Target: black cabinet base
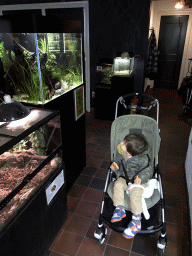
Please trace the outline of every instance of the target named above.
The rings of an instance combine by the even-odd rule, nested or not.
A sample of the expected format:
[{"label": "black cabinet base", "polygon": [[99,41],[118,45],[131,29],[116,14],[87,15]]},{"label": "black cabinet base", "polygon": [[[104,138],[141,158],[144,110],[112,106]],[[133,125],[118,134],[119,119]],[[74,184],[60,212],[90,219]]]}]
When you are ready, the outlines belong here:
[{"label": "black cabinet base", "polygon": [[53,174],[44,185],[40,188],[36,194],[23,208],[16,216],[9,226],[3,230],[0,234],[0,256],[46,256],[49,248],[63,224],[67,216],[66,189],[65,185],[62,186],[49,205],[47,205],[46,195],[45,191],[48,186],[61,171],[65,167],[60,166]]}]

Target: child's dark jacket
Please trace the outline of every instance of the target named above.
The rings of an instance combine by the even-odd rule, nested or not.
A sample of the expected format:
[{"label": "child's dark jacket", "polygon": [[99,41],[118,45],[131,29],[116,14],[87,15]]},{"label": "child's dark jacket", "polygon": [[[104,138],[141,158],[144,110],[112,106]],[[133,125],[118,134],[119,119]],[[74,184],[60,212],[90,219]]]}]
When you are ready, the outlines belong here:
[{"label": "child's dark jacket", "polygon": [[119,168],[115,173],[116,173],[118,179],[121,176],[125,177],[124,171],[121,162],[122,161],[127,172],[127,176],[131,179],[134,177],[135,179],[138,172],[141,171],[138,175],[138,176],[141,180],[141,184],[148,182],[148,180],[152,178],[153,172],[152,168],[148,165],[149,161],[148,154],[148,150],[147,150],[141,154],[134,156],[126,160],[124,156],[124,154],[120,147],[120,143],[117,147],[117,152],[116,159],[114,159],[114,162],[116,162]]}]

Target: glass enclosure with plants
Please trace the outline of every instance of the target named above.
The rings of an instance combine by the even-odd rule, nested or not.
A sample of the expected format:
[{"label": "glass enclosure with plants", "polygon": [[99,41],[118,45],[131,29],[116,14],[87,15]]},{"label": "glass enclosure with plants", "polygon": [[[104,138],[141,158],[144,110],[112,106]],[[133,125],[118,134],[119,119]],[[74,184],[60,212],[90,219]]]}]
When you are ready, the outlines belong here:
[{"label": "glass enclosure with plants", "polygon": [[114,75],[117,76],[125,76],[129,77],[133,75],[134,69],[134,57],[129,57],[129,54],[127,53],[122,53],[122,55],[123,56],[114,58],[114,62],[113,67]]},{"label": "glass enclosure with plants", "polygon": [[17,101],[41,104],[48,102],[83,83],[82,44],[82,33],[4,33],[0,33],[0,63],[1,67],[0,71],[0,91],[10,95]]},{"label": "glass enclosure with plants", "polygon": [[63,157],[61,147],[62,143],[60,123],[60,116],[58,112],[54,112],[32,108],[29,115],[21,120],[5,123],[0,123],[0,204],[0,232],[18,212],[31,198],[50,176],[59,166],[62,162]]}]

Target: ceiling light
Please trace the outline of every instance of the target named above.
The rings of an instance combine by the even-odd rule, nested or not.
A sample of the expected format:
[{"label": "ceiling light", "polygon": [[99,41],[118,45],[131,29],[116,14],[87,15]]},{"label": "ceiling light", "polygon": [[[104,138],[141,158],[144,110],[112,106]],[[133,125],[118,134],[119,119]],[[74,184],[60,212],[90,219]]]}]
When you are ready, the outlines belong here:
[{"label": "ceiling light", "polygon": [[179,9],[183,8],[184,5],[182,1],[177,1],[175,5],[176,10],[177,9]]}]

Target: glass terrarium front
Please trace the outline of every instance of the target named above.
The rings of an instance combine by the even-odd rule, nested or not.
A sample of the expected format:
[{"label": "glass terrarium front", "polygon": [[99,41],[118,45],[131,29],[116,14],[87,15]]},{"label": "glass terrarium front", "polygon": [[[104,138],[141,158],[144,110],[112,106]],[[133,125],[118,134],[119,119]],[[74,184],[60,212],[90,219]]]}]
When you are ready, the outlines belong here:
[{"label": "glass terrarium front", "polygon": [[134,58],[126,57],[127,58],[117,57],[114,60],[113,68],[114,74],[114,75],[123,76],[131,76],[133,73],[134,62]]},{"label": "glass terrarium front", "polygon": [[16,101],[43,104],[48,102],[83,83],[82,52],[82,33],[2,33],[0,36],[0,56],[1,72],[2,76],[1,81],[0,90],[7,94],[10,94]]},{"label": "glass terrarium front", "polygon": [[[6,143],[10,144],[12,139],[17,137],[46,118],[48,118],[51,113],[48,111],[44,111],[36,109],[32,109],[30,113],[27,117],[17,121],[6,123],[0,123],[0,151],[4,153],[0,155],[0,211],[0,232],[6,225],[12,219],[21,207],[35,194],[39,187],[43,184],[62,162],[62,151],[60,148],[61,143],[60,120],[60,116],[56,115],[47,121],[39,125],[37,129],[35,129],[8,150],[4,152],[3,149]],[[7,204],[2,207],[1,204],[4,199],[12,193],[12,191],[19,188],[26,177],[30,180],[25,186],[17,192]],[[42,166],[39,171],[36,171],[41,164]],[[29,179],[29,175],[33,175],[32,179]]]}]

